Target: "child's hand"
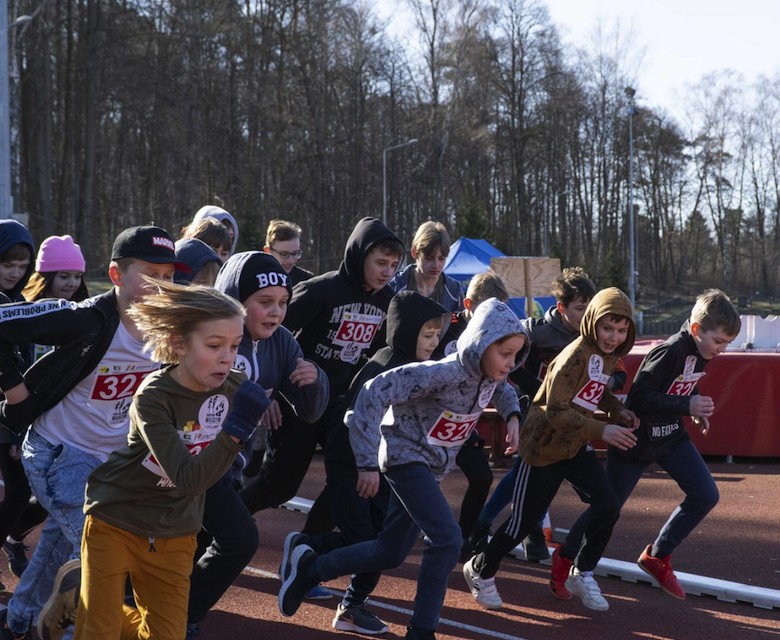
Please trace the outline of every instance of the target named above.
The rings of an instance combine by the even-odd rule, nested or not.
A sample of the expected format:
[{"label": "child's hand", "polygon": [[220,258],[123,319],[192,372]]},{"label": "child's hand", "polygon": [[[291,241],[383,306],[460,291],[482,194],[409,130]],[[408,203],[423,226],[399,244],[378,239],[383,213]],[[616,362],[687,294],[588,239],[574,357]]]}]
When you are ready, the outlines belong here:
[{"label": "child's hand", "polygon": [[307,361],[302,358],[298,358],[296,368],[290,376],[290,381],[300,387],[314,383],[318,379],[319,371],[317,367],[311,362]]},{"label": "child's hand", "polygon": [[694,424],[698,425],[701,434],[705,436],[707,435],[710,427],[709,421],[707,417],[692,417]]},{"label": "child's hand", "polygon": [[695,395],[690,398],[689,411],[689,415],[693,417],[710,417],[714,412],[715,407],[713,399],[709,396]]},{"label": "child's hand", "polygon": [[282,414],[278,402],[274,398],[271,403],[262,420],[263,425],[269,430],[275,430],[282,426]]},{"label": "child's hand", "polygon": [[509,446],[505,450],[504,454],[509,456],[514,454],[517,450],[519,442],[519,421],[518,416],[514,415],[509,418],[506,425],[507,427],[507,435],[505,440]]},{"label": "child's hand", "polygon": [[633,432],[635,428],[629,428],[614,424],[607,424],[604,429],[601,439],[607,443],[621,450],[625,451],[636,445],[637,437]]},{"label": "child's hand", "polygon": [[616,414],[616,421],[632,429],[635,429],[639,427],[640,421],[638,417],[633,411],[624,408]]},{"label": "child's hand", "polygon": [[368,499],[374,496],[378,493],[380,481],[379,471],[358,471],[358,479],[356,487],[357,492],[360,497]]}]

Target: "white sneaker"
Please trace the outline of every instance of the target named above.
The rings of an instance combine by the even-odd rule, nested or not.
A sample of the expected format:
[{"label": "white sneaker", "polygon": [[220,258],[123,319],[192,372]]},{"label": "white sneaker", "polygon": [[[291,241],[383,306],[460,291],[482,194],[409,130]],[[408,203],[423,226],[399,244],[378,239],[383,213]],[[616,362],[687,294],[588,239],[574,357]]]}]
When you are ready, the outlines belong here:
[{"label": "white sneaker", "polygon": [[566,588],[570,593],[579,597],[587,608],[598,611],[606,611],[610,608],[607,601],[602,595],[600,589],[593,576],[592,572],[575,573],[576,569],[572,568],[565,584]]},{"label": "white sneaker", "polygon": [[502,607],[503,603],[495,585],[495,578],[482,579],[472,566],[473,558],[463,564],[463,574],[466,581],[473,596],[479,604],[488,609],[494,610]]}]

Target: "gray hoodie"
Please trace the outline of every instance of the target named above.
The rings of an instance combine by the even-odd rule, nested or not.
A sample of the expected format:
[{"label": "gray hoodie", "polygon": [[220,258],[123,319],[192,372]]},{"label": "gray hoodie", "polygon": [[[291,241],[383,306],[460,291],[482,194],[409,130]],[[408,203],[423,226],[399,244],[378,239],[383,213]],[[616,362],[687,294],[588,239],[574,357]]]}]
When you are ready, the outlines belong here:
[{"label": "gray hoodie", "polygon": [[520,413],[517,395],[507,382],[498,383],[484,376],[481,369],[481,358],[491,344],[502,338],[524,332],[515,314],[504,304],[493,298],[479,305],[472,319],[458,340],[457,352],[440,361],[416,362],[383,372],[365,384],[358,395],[353,409],[346,413],[345,422],[350,429],[350,440],[359,470],[385,469],[415,463],[426,464],[436,475],[444,475],[451,469],[461,445],[465,442],[483,410],[491,401],[504,419]]}]

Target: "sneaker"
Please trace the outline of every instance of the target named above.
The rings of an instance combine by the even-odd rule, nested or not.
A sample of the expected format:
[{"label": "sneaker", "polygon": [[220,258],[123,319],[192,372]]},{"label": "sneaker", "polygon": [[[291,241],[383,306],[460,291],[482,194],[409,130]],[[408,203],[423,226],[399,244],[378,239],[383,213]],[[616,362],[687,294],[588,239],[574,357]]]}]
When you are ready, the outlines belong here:
[{"label": "sneaker", "polygon": [[198,636],[199,636],[199,627],[198,623],[188,623],[185,638],[185,640],[192,640]]},{"label": "sneaker", "polygon": [[379,635],[388,632],[388,625],[373,613],[361,605],[346,606],[342,603],[340,603],[332,623],[334,629],[372,635]]},{"label": "sneaker", "polygon": [[286,578],[282,584],[278,596],[278,604],[280,612],[285,616],[289,617],[295,614],[303,601],[305,595],[316,583],[312,584],[312,580],[307,578],[307,570],[317,557],[317,553],[310,547],[304,544],[298,544],[293,547],[289,560],[289,570]]},{"label": "sneaker", "polygon": [[404,640],[436,640],[435,636],[433,631],[426,631],[415,629],[411,627],[407,627],[407,633]]},{"label": "sneaker", "polygon": [[0,640],[27,640],[29,636],[27,632],[20,634],[11,630],[7,623],[7,618],[8,610],[4,606],[0,612]]},{"label": "sneaker", "polygon": [[552,568],[550,582],[550,587],[553,594],[556,598],[563,600],[567,600],[571,599],[572,595],[566,588],[566,582],[572,566],[573,561],[565,557],[560,554],[560,549],[556,548],[552,556]]},{"label": "sneaker", "polygon": [[651,555],[652,545],[648,545],[641,554],[637,561],[638,566],[649,575],[655,579],[663,591],[672,596],[678,599],[686,599],[686,594],[675,575],[671,565],[671,555],[661,558],[655,557]]},{"label": "sneaker", "polygon": [[473,596],[479,604],[488,609],[494,610],[502,607],[503,603],[495,585],[495,578],[482,579],[473,567],[474,557],[463,565],[463,574],[466,581]]},{"label": "sneaker", "polygon": [[534,562],[538,562],[550,559],[550,555],[544,535],[544,533],[541,527],[536,527],[532,532],[528,534],[523,541],[523,545],[527,561]]},{"label": "sneaker", "polygon": [[3,545],[3,550],[8,558],[9,568],[16,577],[21,578],[28,565],[28,559],[26,553],[28,547],[22,542],[12,542],[8,539]]},{"label": "sneaker", "polygon": [[72,559],[62,565],[56,575],[51,595],[39,614],[37,629],[39,637],[43,640],[60,640],[65,634],[69,626],[75,623],[78,604],[81,575],[81,566],[80,559]]},{"label": "sneaker", "polygon": [[286,536],[283,549],[283,554],[279,570],[280,578],[283,584],[289,575],[291,554],[294,547],[305,542],[306,538],[304,534],[297,532],[291,532]]},{"label": "sneaker", "polygon": [[573,568],[566,581],[565,586],[570,593],[579,597],[587,608],[598,611],[608,611],[609,605],[602,595],[599,587],[590,571],[575,573],[576,569]]},{"label": "sneaker", "polygon": [[319,585],[317,585],[312,588],[304,595],[307,600],[328,600],[333,598],[334,596],[333,592]]}]

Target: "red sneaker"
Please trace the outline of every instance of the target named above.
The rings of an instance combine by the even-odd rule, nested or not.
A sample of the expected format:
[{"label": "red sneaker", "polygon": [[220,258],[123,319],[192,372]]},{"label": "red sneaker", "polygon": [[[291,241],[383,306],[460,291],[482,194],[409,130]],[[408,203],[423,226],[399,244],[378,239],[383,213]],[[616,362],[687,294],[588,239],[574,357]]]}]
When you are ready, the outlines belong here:
[{"label": "red sneaker", "polygon": [[572,595],[566,587],[565,584],[571,569],[573,561],[560,555],[560,548],[556,548],[552,556],[552,569],[550,583],[550,587],[553,594],[556,598],[563,600],[571,599]]},{"label": "red sneaker", "polygon": [[648,545],[638,558],[637,563],[640,568],[656,580],[663,591],[672,596],[679,599],[685,599],[686,595],[675,575],[671,565],[671,555],[661,558],[655,557],[650,554],[652,546]]}]

